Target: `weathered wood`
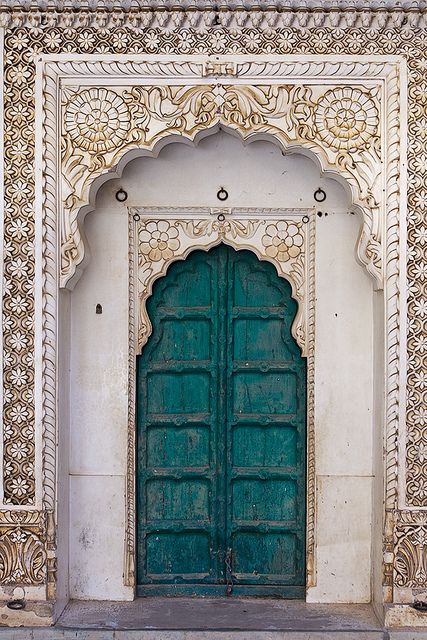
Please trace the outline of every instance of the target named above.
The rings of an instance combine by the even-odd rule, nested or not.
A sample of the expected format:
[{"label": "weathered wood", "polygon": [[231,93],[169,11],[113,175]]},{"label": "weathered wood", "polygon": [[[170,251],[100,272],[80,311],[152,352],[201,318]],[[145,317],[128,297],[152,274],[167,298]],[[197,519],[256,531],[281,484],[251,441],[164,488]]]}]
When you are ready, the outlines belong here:
[{"label": "weathered wood", "polygon": [[224,593],[228,582],[228,592],[302,596],[305,583],[305,453],[306,377],[305,362],[290,332],[296,309],[288,282],[278,277],[273,265],[259,262],[253,254],[221,246],[209,252],[194,252],[186,261],[173,264],[167,276],[157,282],[148,304],[154,331],[138,362],[138,593],[204,593]]}]

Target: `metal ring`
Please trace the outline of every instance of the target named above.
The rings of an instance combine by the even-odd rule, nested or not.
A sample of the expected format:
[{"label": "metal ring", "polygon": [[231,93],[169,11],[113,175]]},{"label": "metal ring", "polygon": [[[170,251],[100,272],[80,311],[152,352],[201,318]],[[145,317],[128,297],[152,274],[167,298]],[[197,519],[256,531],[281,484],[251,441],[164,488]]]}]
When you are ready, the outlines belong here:
[{"label": "metal ring", "polygon": [[136,223],[137,222],[140,220],[140,215],[138,213],[134,213],[133,215],[133,219]]},{"label": "metal ring", "polygon": [[116,192],[115,196],[117,201],[121,202],[125,202],[127,200],[128,196],[127,192],[121,188]]},{"label": "metal ring", "polygon": [[309,222],[309,216],[305,215],[304,215],[302,219],[302,221],[305,225],[306,224]]},{"label": "metal ring", "polygon": [[218,221],[222,221],[221,222],[225,220],[225,215],[221,213],[221,215],[220,213],[217,217]]},{"label": "metal ring", "polygon": [[319,188],[314,192],[314,198],[316,201],[317,202],[324,202],[326,199],[326,193],[323,189]]},{"label": "metal ring", "polygon": [[222,187],[221,186],[217,193],[217,197],[220,201],[224,201],[228,199],[228,192]]},{"label": "metal ring", "polygon": [[16,599],[18,600],[13,600],[8,602],[7,605],[8,608],[13,610],[17,610],[24,609],[26,605],[25,600],[21,599]]}]

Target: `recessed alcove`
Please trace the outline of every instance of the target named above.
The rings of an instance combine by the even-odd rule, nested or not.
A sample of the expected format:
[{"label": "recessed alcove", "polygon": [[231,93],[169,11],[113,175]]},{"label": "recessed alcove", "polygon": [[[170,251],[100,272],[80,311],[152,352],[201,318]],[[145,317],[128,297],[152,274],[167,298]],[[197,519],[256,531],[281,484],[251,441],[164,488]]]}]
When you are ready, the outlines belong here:
[{"label": "recessed alcove", "polygon": [[[352,209],[349,190],[334,178],[322,175],[314,159],[296,153],[285,154],[271,142],[257,140],[245,145],[238,139],[221,131],[200,141],[196,147],[177,143],[166,145],[156,157],[138,157],[127,164],[120,179],[107,181],[98,191],[95,210],[85,217],[84,230],[90,256],[82,276],[72,292],[61,292],[60,414],[60,472],[63,510],[69,504],[69,518],[59,518],[59,583],[62,596],[77,599],[126,600],[134,598],[133,588],[124,584],[124,546],[125,542],[128,423],[129,263],[128,206],[192,207],[309,208],[316,206],[315,277],[315,469],[316,485],[315,550],[316,584],[308,589],[308,602],[371,602],[380,585],[382,488],[381,391],[384,376],[380,366],[383,338],[379,329],[381,313],[371,278],[356,259],[355,249],[362,221]],[[312,194],[320,187],[326,192],[326,201],[317,205]],[[126,203],[119,203],[114,196],[120,187],[129,194]],[[216,194],[221,186],[229,192],[226,204],[219,202]]]}]

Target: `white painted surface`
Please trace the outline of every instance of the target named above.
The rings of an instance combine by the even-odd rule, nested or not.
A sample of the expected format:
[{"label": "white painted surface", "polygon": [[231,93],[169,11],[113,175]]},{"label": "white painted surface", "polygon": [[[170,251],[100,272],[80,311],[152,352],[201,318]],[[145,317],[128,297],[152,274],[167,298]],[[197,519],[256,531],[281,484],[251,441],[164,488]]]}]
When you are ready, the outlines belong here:
[{"label": "white painted surface", "polygon": [[70,598],[108,599],[121,600],[131,599],[133,594],[130,589],[123,586],[123,542],[124,520],[124,500],[125,480],[124,476],[81,475],[71,476],[70,483]]},{"label": "white painted surface", "polygon": [[[297,155],[283,157],[279,149],[267,142],[255,142],[245,147],[230,135],[218,134],[200,142],[196,149],[179,144],[168,145],[157,158],[140,158],[129,164],[121,180],[105,184],[98,195],[96,211],[87,217],[84,225],[92,258],[72,295],[71,364],[71,475],[71,489],[70,594],[73,598],[121,599],[129,597],[130,590],[122,586],[125,506],[124,487],[127,417],[127,276],[127,206],[218,206],[216,192],[222,186],[229,191],[227,206],[274,207],[310,207],[314,205],[313,193],[320,186],[326,190],[327,198],[321,209],[330,215],[317,218],[316,265],[316,447],[318,483],[318,584],[308,595],[310,601],[335,602],[362,602],[370,600],[370,571],[372,467],[372,388],[372,285],[353,255],[360,222],[347,212],[349,205],[345,191],[336,181],[319,177],[319,170],[310,159]],[[130,194],[126,206],[118,203],[113,196],[120,186]],[[85,548],[85,530],[89,526],[96,543]],[[102,316],[94,313],[98,302],[103,306]],[[346,523],[337,527],[337,521],[345,514]]]},{"label": "white painted surface", "polygon": [[372,483],[370,477],[345,476],[341,475],[324,476],[317,477],[317,572],[317,586],[309,590],[308,602],[370,602],[371,556],[371,503]]}]

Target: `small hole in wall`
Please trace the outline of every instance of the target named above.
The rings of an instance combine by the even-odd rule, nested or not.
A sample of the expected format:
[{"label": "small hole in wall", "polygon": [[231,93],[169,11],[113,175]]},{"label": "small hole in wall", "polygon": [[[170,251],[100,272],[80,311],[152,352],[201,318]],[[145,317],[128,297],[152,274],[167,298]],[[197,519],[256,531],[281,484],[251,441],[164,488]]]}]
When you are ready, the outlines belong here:
[{"label": "small hole in wall", "polygon": [[101,314],[103,313],[103,309],[101,304],[97,303],[99,304],[96,304],[96,314]]}]

